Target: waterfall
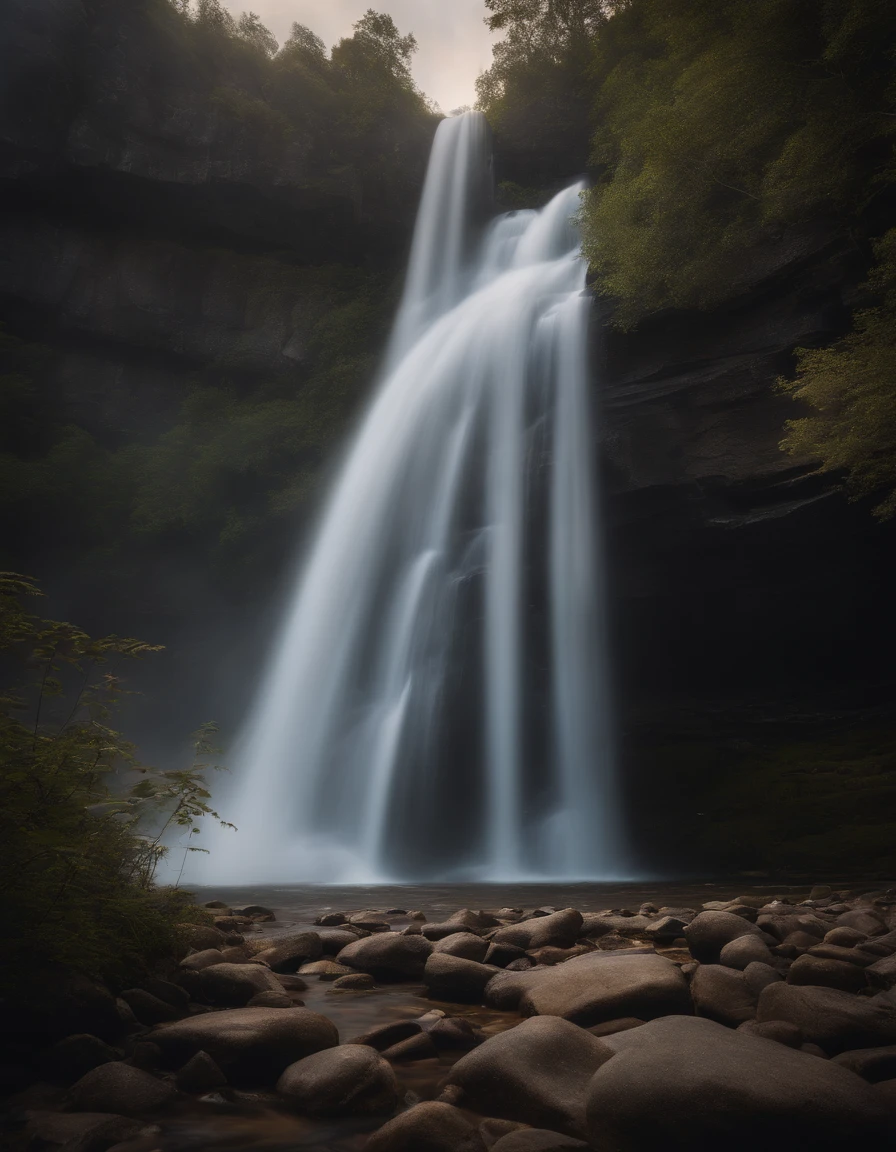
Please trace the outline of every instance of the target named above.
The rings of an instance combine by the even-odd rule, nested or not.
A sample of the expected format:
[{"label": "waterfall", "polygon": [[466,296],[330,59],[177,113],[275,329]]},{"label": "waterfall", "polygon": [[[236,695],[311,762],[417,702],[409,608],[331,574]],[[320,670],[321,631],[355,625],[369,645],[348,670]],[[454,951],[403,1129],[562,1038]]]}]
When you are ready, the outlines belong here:
[{"label": "waterfall", "polygon": [[212,882],[367,882],[436,878],[503,880],[617,878],[624,871],[607,690],[587,353],[589,305],[575,224],[582,184],[561,191],[543,210],[508,213],[485,227],[480,213],[491,178],[487,128],[480,113],[443,120],[435,139],[415,233],[406,287],[380,381],[322,515],[237,753],[236,789],[225,806],[239,833],[215,832],[199,878]]}]

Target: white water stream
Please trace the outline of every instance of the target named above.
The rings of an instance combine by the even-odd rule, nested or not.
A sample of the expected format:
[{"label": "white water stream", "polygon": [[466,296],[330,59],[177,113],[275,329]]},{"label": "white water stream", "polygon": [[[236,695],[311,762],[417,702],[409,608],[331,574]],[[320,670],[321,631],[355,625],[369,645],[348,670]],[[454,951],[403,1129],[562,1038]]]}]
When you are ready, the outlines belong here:
[{"label": "white water stream", "polygon": [[544,210],[505,214],[484,230],[476,216],[491,176],[487,129],[480,113],[444,120],[437,132],[418,219],[407,282],[381,382],[338,477],[303,568],[233,767],[236,788],[221,806],[240,831],[205,830],[210,856],[193,856],[192,878],[212,883],[289,882],[369,882],[433,877],[499,880],[612,878],[624,874],[606,684],[597,515],[586,358],[589,305],[575,224],[581,184],[560,193]]}]

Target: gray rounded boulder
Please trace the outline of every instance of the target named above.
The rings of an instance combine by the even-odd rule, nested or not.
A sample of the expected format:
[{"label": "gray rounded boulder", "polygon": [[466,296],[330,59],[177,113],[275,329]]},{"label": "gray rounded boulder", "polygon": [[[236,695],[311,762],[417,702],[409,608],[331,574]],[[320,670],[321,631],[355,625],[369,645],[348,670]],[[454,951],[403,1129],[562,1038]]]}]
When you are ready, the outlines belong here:
[{"label": "gray rounded boulder", "polygon": [[198,976],[199,993],[209,1004],[226,1007],[238,1007],[246,1005],[249,1000],[263,992],[282,992],[283,988],[273,973],[263,964],[242,964],[220,963],[202,969]]},{"label": "gray rounded boulder", "polygon": [[73,1085],[69,1099],[71,1107],[80,1112],[109,1113],[126,1116],[144,1116],[160,1110],[175,1100],[176,1092],[171,1085],[154,1077],[147,1072],[119,1061],[104,1064],[89,1072]]},{"label": "gray rounded boulder", "polygon": [[200,1050],[208,1053],[232,1083],[249,1086],[274,1083],[288,1066],[318,1051],[335,1047],[339,1041],[337,1028],[326,1017],[303,1008],[242,1008],[196,1016],[160,1026],[148,1036],[160,1049],[165,1063],[172,1067],[180,1067]]},{"label": "gray rounded boulder", "polygon": [[851,1071],[775,1042],[731,1030],[709,1020],[671,1016],[610,1038],[617,1053],[596,1072],[589,1087],[587,1111],[589,1139],[604,1152],[649,1152],[661,1146],[666,1152],[691,1152],[695,1149],[724,1148],[726,1152],[792,1152],[796,1148],[812,1148],[814,1152],[835,1152],[884,1137],[887,1113],[873,1089]]},{"label": "gray rounded boulder", "polygon": [[806,1041],[817,1045],[831,1056],[849,1050],[896,1044],[896,1007],[877,1003],[872,999],[840,990],[817,986],[776,983],[764,989],[758,1000],[757,1017],[758,1021],[785,1020],[799,1027]]},{"label": "gray rounded boulder", "polygon": [[684,935],[693,958],[700,963],[711,964],[719,964],[723,948],[731,942],[745,936],[755,936],[761,941],[761,932],[760,928],[741,917],[732,913],[721,911],[704,911],[695,917],[684,929]]},{"label": "gray rounded boulder", "polygon": [[337,958],[339,963],[356,971],[365,972],[381,982],[418,980],[422,977],[425,966],[434,945],[422,936],[406,936],[388,932],[373,934],[347,946],[340,951]]},{"label": "gray rounded boulder", "polygon": [[460,1110],[446,1103],[435,1101],[419,1104],[394,1118],[371,1136],[365,1147],[365,1152],[486,1152],[486,1145],[479,1131]]},{"label": "gray rounded boulder", "polygon": [[284,1071],[277,1084],[277,1092],[293,1109],[313,1115],[330,1116],[364,1115],[389,1112],[397,1105],[399,1094],[397,1081],[390,1064],[370,1046],[347,1044],[315,1053],[293,1064]]},{"label": "gray rounded boulder", "polygon": [[492,978],[502,970],[448,953],[433,952],[425,966],[423,977],[430,998],[457,1003],[481,1003],[486,987]]}]

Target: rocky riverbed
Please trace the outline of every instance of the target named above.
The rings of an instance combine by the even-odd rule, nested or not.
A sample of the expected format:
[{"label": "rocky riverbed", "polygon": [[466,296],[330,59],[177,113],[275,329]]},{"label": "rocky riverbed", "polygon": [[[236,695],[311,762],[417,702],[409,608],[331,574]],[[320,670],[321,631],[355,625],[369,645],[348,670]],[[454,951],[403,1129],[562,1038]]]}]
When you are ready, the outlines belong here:
[{"label": "rocky riverbed", "polygon": [[896,1135],[896,890],[858,891],[819,886],[809,891],[751,891],[738,897],[671,903],[668,890],[637,906],[518,906],[427,910],[403,906],[309,910],[210,902],[216,924],[186,929],[189,947],[170,969],[118,995],[68,973],[47,995],[57,1008],[34,1020],[33,1034],[48,1038],[7,1103],[4,1145],[33,1152],[224,1152],[253,1148],[277,1152],[548,1152],[579,1148],[605,1152],[642,1152],[648,1149],[829,1150],[866,1140],[883,1149]]}]

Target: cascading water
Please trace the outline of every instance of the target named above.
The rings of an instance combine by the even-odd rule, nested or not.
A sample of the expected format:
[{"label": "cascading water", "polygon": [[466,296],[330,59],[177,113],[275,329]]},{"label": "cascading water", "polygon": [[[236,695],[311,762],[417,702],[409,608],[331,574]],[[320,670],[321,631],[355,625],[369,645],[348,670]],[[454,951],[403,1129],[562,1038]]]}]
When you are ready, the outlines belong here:
[{"label": "cascading water", "polygon": [[623,869],[607,700],[586,363],[589,310],[575,224],[581,184],[560,193],[541,212],[521,211],[500,217],[483,233],[475,214],[490,179],[487,128],[480,113],[444,120],[437,131],[416,229],[408,279],[381,383],[333,490],[297,586],[238,756],[237,792],[226,805],[240,832],[222,833],[199,878],[220,883],[267,881],[368,882],[431,877],[500,880],[618,877]]}]

